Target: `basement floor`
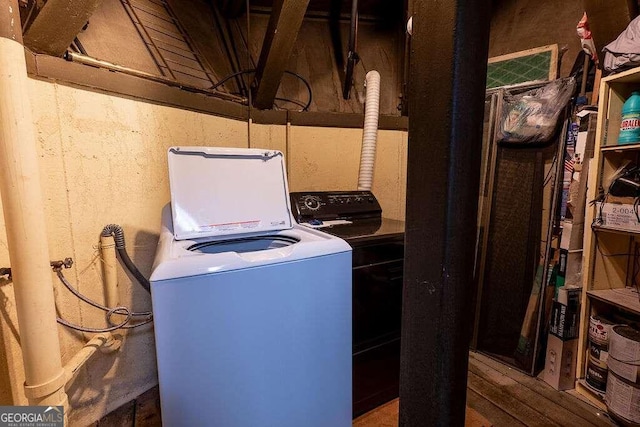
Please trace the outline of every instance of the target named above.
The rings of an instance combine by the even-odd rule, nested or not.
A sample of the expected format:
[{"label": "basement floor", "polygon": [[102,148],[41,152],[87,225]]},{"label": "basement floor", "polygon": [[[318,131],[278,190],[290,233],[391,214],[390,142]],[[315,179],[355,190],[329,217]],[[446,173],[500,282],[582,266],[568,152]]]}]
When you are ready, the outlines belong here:
[{"label": "basement floor", "polygon": [[[580,398],[573,392],[560,392],[555,390],[540,379],[528,376],[499,362],[480,354],[471,352],[469,360],[469,370],[467,394],[467,410],[466,427],[504,426],[508,427],[527,426],[564,426],[587,427],[598,426],[605,427],[616,426],[607,415]],[[158,391],[157,387],[150,390],[135,400],[109,414],[92,427],[122,427],[126,426],[145,427],[161,426]],[[353,420],[353,427],[398,427],[398,401],[397,399]]]},{"label": "basement floor", "polygon": [[[607,415],[580,398],[573,392],[558,392],[540,379],[528,376],[499,362],[480,354],[471,351],[469,361],[469,369],[467,395],[466,427],[504,426],[508,427],[525,426],[569,426],[573,427],[616,426]],[[398,427],[398,400],[396,399],[354,420],[353,427]]]}]

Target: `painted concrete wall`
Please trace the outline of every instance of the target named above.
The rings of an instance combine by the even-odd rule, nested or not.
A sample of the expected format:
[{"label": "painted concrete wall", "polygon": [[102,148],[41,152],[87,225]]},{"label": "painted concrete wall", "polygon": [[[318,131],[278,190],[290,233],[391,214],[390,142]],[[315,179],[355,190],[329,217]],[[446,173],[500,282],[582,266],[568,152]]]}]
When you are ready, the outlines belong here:
[{"label": "painted concrete wall", "polygon": [[[103,225],[118,223],[124,228],[129,253],[144,275],[149,275],[158,237],[161,207],[170,200],[165,150],[172,145],[204,145],[273,148],[281,150],[287,154],[290,190],[354,189],[357,182],[361,130],[252,125],[249,143],[247,123],[77,89],[31,79],[30,96],[33,106],[47,218],[49,248],[52,259],[74,258],[74,266],[64,274],[82,293],[97,301],[103,301],[101,262],[97,246]],[[72,408],[71,425],[86,425],[157,384],[152,326],[126,333],[122,350],[116,354],[99,354],[84,368],[68,391]],[[374,188],[388,216],[400,219],[404,217],[407,135],[403,132],[381,131]],[[24,381],[12,284],[0,281],[0,337],[5,344],[0,359],[0,404],[26,404],[21,385]],[[58,314],[70,321],[93,327],[105,326],[103,313],[77,300],[55,280]],[[120,303],[138,310],[151,308],[150,296],[119,269]],[[59,327],[64,364],[80,347],[88,337]],[[0,266],[9,266],[3,220],[0,215]]]},{"label": "painted concrete wall", "polygon": [[[169,200],[166,159],[166,148],[175,144],[198,144],[207,145],[224,142],[227,146],[246,147],[246,125],[242,123],[80,90],[39,81],[32,80],[31,92],[41,163],[42,186],[46,199],[48,235],[50,254],[53,259],[74,258],[75,265],[64,274],[80,291],[96,301],[103,301],[100,256],[96,248],[101,228],[109,222],[123,225],[131,257],[147,276],[155,252],[161,207]],[[85,425],[156,384],[152,328],[147,326],[127,334],[121,353],[95,357],[68,390],[71,406],[76,409],[70,418],[76,425]],[[56,283],[56,296],[59,315],[72,322],[94,327],[104,326],[103,313],[79,301]],[[14,388],[11,397],[15,403],[26,403],[19,386],[23,381],[20,353],[17,349],[16,318],[2,327],[11,365],[8,369]],[[150,296],[138,285],[132,285],[124,272],[120,271],[121,304],[140,310],[150,309]],[[81,335],[60,327],[60,336],[64,363],[80,348],[84,339]],[[2,287],[4,307],[10,316],[14,316],[11,285]],[[6,240],[2,237],[0,265],[7,265]]]},{"label": "painted concrete wall", "polygon": [[[289,170],[290,191],[341,190],[353,190],[357,188],[362,134],[360,129],[351,129],[299,127],[293,126],[291,130],[288,158],[290,163]],[[376,166],[372,190],[381,203],[384,216],[393,219],[404,220],[405,212],[407,133],[396,131],[379,131],[376,153]]]}]

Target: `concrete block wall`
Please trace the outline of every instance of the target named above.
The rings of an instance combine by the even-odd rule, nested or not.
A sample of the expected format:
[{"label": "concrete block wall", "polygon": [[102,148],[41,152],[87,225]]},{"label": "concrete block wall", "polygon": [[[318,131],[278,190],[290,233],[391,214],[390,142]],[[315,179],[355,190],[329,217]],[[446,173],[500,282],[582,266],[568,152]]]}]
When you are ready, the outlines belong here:
[{"label": "concrete block wall", "polygon": [[[170,200],[166,155],[168,147],[175,145],[192,145],[249,147],[247,123],[64,86],[45,81],[31,80],[30,94],[36,127],[48,231],[47,239],[52,259],[74,258],[74,267],[64,272],[70,282],[95,301],[104,301],[100,254],[97,248],[100,233],[105,224],[118,223],[124,228],[128,251],[144,275],[149,275],[159,233],[161,208]],[[312,128],[263,125],[251,125],[250,147],[279,149],[287,155],[290,190],[347,190],[356,188],[362,131],[354,129]],[[99,354],[87,364],[69,389],[72,425],[87,425],[157,384],[152,325],[125,333],[123,349],[115,354]],[[407,132],[381,131],[373,190],[380,200],[386,215],[396,219],[404,218]],[[0,282],[0,340],[0,405],[27,404],[21,388],[24,380],[12,283]],[[79,301],[54,279],[58,313],[67,320],[91,327],[105,326],[103,313]],[[144,311],[152,306],[149,295],[119,268],[120,304]],[[64,364],[79,350],[90,334],[81,334],[59,327]],[[10,266],[2,217],[0,215],[0,266]]]}]

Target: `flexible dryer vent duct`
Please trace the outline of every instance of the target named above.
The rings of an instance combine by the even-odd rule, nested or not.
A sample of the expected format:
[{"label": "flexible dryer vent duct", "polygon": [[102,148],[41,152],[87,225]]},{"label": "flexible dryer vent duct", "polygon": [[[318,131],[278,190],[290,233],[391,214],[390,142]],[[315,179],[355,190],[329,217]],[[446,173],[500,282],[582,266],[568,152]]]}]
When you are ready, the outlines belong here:
[{"label": "flexible dryer vent duct", "polygon": [[373,179],[378,126],[379,112],[380,90],[380,74],[376,71],[369,71],[366,75],[365,82],[366,92],[364,121],[363,138],[358,181],[358,190],[371,190]]}]

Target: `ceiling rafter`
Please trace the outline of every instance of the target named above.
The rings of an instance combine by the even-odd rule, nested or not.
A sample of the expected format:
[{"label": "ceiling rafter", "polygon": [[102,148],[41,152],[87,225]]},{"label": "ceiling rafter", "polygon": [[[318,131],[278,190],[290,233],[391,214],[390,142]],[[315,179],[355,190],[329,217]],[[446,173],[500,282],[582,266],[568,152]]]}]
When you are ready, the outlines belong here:
[{"label": "ceiling rafter", "polygon": [[55,56],[62,56],[73,41],[87,23],[91,16],[104,0],[49,0],[40,5],[36,6],[24,30],[24,45],[36,53],[43,53]]},{"label": "ceiling rafter", "polygon": [[254,92],[253,106],[259,109],[266,109],[271,108],[275,99],[281,80],[286,68],[305,14],[309,0],[275,0],[266,33],[257,67],[255,78],[257,85]]}]

